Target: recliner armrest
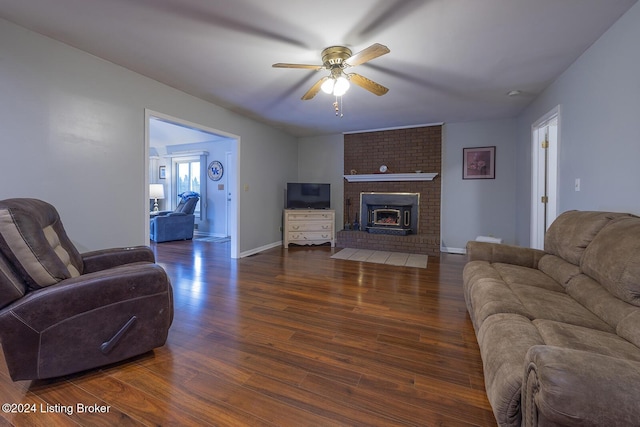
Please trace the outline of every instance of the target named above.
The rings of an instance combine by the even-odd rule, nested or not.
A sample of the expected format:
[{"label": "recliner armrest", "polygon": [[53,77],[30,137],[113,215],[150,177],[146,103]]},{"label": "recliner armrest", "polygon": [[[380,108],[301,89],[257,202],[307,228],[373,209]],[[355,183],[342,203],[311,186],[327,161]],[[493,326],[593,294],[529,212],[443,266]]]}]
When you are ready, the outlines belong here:
[{"label": "recliner armrest", "polygon": [[469,241],[467,244],[467,257],[468,261],[477,261],[475,260],[487,261],[491,263],[507,263],[532,268],[537,268],[539,260],[547,253],[541,250],[512,245],[491,243],[475,241]]},{"label": "recliner armrest", "polygon": [[530,347],[525,360],[525,372],[522,390],[522,404],[523,426],[552,425],[575,426],[628,426],[637,425],[640,418],[640,362],[612,357],[590,352],[543,345]]},{"label": "recliner armrest", "polygon": [[140,262],[146,262],[155,263],[155,256],[151,249],[147,246],[135,246],[137,247],[117,248],[105,249],[83,253],[81,255],[84,265],[83,273],[90,273],[107,269],[122,265]]}]

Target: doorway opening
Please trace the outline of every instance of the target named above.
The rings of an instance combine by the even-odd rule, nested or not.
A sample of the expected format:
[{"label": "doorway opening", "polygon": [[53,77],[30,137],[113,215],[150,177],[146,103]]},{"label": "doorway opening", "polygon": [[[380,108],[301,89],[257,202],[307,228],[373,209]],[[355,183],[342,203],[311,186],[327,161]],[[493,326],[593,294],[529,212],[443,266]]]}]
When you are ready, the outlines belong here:
[{"label": "doorway opening", "polygon": [[[145,191],[149,192],[149,184],[163,184],[166,198],[160,201],[162,205],[161,210],[172,210],[177,205],[179,193],[188,186],[190,191],[197,187],[200,197],[199,208],[196,214],[196,235],[203,235],[213,237],[228,237],[230,241],[230,258],[240,258],[239,239],[240,230],[239,219],[239,199],[238,194],[240,170],[240,137],[229,133],[150,110],[145,110],[145,168],[148,172],[145,176]],[[146,226],[146,237],[149,238],[149,222],[145,220]],[[209,166],[213,164],[216,173],[208,173]]]},{"label": "doorway opening", "polygon": [[531,237],[530,247],[543,250],[544,244],[544,235],[547,229],[556,218],[558,214],[558,161],[560,137],[560,107],[557,106],[538,120],[532,126],[532,168]]}]

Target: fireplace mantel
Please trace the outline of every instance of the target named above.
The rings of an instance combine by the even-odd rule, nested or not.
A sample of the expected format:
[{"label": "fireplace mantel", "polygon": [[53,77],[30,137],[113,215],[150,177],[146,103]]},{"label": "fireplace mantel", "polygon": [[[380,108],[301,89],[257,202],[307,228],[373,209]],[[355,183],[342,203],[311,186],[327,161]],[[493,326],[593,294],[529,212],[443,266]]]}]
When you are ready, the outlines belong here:
[{"label": "fireplace mantel", "polygon": [[344,175],[344,178],[349,182],[379,182],[402,181],[432,181],[439,173],[402,173],[394,174],[380,173],[378,174],[366,174]]}]

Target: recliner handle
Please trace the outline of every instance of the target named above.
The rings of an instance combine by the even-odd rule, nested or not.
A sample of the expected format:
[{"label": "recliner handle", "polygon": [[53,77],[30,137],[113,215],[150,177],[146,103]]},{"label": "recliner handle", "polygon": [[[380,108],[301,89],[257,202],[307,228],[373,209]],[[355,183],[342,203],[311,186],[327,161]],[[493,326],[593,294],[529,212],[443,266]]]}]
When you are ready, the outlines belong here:
[{"label": "recliner handle", "polygon": [[103,342],[100,347],[102,353],[106,355],[112,350],[125,334],[135,323],[137,320],[137,316],[132,316],[126,323],[112,338],[107,341]]}]

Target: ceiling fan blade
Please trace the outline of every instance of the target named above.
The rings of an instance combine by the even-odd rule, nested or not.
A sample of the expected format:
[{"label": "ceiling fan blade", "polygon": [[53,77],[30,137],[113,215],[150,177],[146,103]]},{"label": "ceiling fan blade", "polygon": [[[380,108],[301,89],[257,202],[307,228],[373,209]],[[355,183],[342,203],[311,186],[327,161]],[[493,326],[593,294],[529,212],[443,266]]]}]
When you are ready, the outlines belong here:
[{"label": "ceiling fan blade", "polygon": [[358,74],[350,73],[348,76],[350,81],[355,84],[371,92],[376,95],[380,96],[386,94],[389,89],[373,81]]},{"label": "ceiling fan blade", "polygon": [[343,62],[349,66],[355,66],[369,61],[390,52],[389,48],[385,46],[378,43],[372,45],[353,55]]},{"label": "ceiling fan blade", "polygon": [[309,100],[313,98],[320,91],[322,84],[330,77],[326,76],[317,81],[301,98],[303,100]]},{"label": "ceiling fan blade", "polygon": [[304,69],[322,70],[325,67],[322,65],[317,65],[299,64],[281,63],[277,63],[272,65],[272,67],[277,68],[287,68]]}]

